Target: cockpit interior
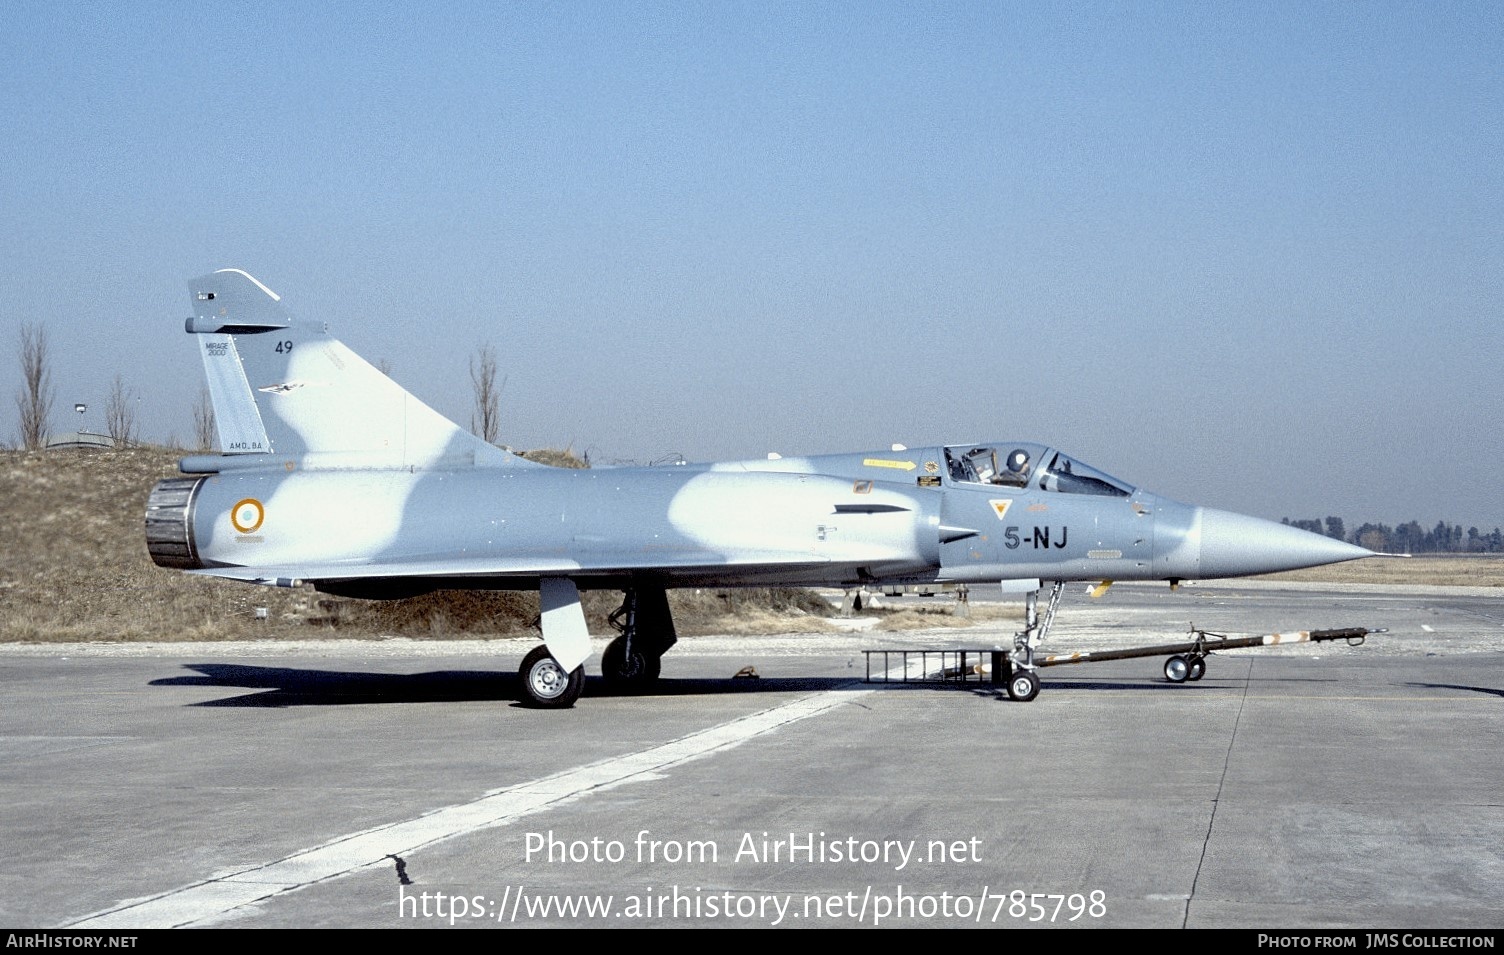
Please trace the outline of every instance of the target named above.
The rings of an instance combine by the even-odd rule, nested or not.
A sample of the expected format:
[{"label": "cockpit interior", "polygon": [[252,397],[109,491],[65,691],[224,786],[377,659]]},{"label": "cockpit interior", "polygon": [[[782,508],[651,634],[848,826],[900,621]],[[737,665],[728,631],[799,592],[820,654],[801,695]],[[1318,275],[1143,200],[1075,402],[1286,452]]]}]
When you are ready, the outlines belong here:
[{"label": "cockpit interior", "polygon": [[987,485],[1018,489],[1033,487],[1052,492],[1127,498],[1133,494],[1133,486],[1059,452],[1041,445],[1020,443],[974,446],[952,446],[944,449],[951,480],[957,483]]}]

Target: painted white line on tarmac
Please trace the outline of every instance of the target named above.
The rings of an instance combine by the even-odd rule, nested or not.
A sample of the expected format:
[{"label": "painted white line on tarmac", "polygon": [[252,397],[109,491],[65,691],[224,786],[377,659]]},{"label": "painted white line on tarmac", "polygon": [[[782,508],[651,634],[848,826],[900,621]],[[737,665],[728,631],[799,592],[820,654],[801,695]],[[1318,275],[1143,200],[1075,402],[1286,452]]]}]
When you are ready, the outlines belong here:
[{"label": "painted white line on tarmac", "polygon": [[326,843],[269,862],[224,873],[156,895],[126,902],[63,926],[80,929],[155,928],[185,927],[218,920],[242,908],[297,889],[375,866],[392,865],[389,855],[403,856],[434,843],[489,827],[504,825],[606,787],[660,778],[663,770],[720,752],[875,691],[855,683],[735,719],[659,746],[593,763],[491,793],[473,801],[446,807],[409,820],[341,836]]}]

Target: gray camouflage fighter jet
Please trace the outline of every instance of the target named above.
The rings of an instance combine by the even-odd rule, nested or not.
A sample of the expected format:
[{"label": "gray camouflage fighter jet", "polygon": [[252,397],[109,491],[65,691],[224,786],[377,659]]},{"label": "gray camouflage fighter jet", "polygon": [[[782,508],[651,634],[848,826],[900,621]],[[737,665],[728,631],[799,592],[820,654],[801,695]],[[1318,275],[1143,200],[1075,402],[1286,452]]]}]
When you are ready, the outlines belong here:
[{"label": "gray camouflage fighter jet", "polygon": [[[601,657],[603,676],[624,683],[653,680],[676,636],[665,591],[677,587],[840,586],[997,582],[1029,595],[1029,620],[1010,657],[1009,695],[1031,700],[1039,689],[1033,659],[1066,582],[1205,579],[1259,574],[1371,556],[1365,549],[1265,520],[1173,501],[1134,487],[1042,444],[1008,441],[668,467],[571,470],[543,466],[486,443],[438,414],[327,333],[322,323],[294,319],[273,292],[243,271],[228,268],[189,283],[194,313],[185,326],[199,343],[224,454],[184,457],[180,476],[156,484],[146,509],[148,551],[158,565],[259,584],[313,587],[335,595],[388,600],[451,587],[541,592],[543,644],[525,656],[520,671],[526,696],[537,707],[568,707],[580,696],[590,644],[578,591],[614,588],[626,596],[615,618],[623,631]],[[1054,584],[1046,614],[1034,612],[1042,581]]]}]

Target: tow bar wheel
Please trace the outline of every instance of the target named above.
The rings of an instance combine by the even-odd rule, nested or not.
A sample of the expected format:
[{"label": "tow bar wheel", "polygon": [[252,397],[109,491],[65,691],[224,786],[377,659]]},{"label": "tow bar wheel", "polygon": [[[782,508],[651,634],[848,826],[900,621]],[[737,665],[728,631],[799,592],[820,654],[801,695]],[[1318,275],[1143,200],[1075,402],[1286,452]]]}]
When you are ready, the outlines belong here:
[{"label": "tow bar wheel", "polygon": [[1188,679],[1190,672],[1190,665],[1186,657],[1179,655],[1173,655],[1167,659],[1164,665],[1164,675],[1170,682],[1179,684],[1184,682]]}]

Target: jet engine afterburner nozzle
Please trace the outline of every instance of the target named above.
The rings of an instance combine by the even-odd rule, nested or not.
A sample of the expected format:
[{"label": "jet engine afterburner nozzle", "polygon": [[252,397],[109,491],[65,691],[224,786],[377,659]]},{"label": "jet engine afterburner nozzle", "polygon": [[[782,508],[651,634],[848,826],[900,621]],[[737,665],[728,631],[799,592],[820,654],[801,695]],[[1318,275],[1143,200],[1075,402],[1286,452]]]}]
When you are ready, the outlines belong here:
[{"label": "jet engine afterburner nozzle", "polygon": [[194,503],[199,489],[206,478],[199,476],[188,478],[170,478],[162,480],[153,489],[146,504],[145,521],[147,545],[151,557],[158,566],[180,569],[194,569],[202,567],[194,541],[192,520]]}]

